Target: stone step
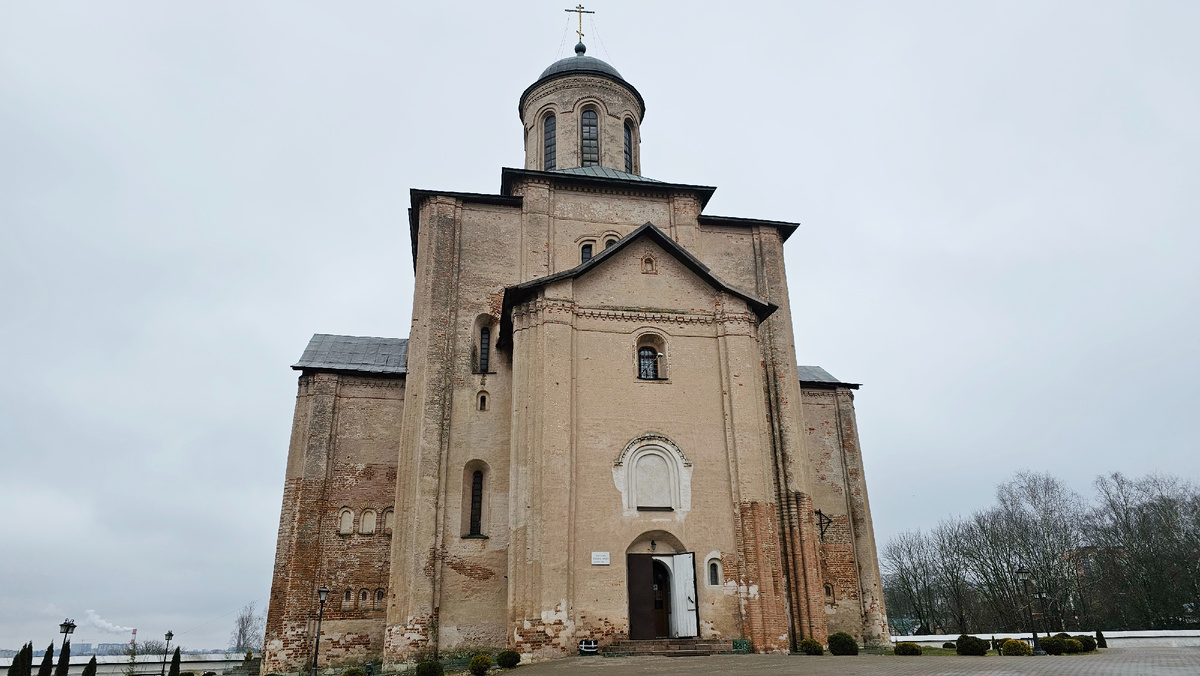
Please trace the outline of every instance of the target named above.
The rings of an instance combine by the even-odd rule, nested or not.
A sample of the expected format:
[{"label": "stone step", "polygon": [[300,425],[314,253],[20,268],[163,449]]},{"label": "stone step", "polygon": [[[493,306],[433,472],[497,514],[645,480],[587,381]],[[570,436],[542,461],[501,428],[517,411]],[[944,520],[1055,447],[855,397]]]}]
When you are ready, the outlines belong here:
[{"label": "stone step", "polygon": [[715,654],[725,652],[732,652],[733,646],[732,641],[716,639],[703,639],[693,638],[684,639],[617,640],[600,648],[600,652],[606,654],[650,655],[677,656],[698,656]]}]

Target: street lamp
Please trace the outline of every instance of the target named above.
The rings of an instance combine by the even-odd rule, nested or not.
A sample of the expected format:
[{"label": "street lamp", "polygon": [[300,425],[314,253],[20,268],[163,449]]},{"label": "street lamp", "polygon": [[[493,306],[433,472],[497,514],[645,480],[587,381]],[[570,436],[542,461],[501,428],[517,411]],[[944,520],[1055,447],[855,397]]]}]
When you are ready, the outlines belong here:
[{"label": "street lamp", "polygon": [[72,619],[65,619],[63,623],[60,624],[60,631],[64,636],[63,644],[65,645],[69,640],[70,635],[72,634],[76,626]]},{"label": "street lamp", "polygon": [[1033,650],[1035,655],[1045,655],[1041,648],[1038,636],[1038,629],[1032,607],[1032,598],[1029,592],[1029,585],[1031,578],[1031,572],[1022,565],[1016,572],[1017,579],[1022,583],[1024,594],[1028,603],[1030,624],[1033,632]]},{"label": "street lamp", "polygon": [[323,617],[323,610],[329,591],[329,590],[324,584],[318,589],[319,609],[318,622],[314,650],[314,655],[311,670],[310,672],[311,676],[316,676],[318,668],[319,643],[321,631],[321,625]]},{"label": "street lamp", "polygon": [[169,651],[169,645],[173,637],[173,632],[169,630],[165,633],[166,645],[164,649],[162,663],[162,668],[160,674],[165,675],[166,671],[166,664],[167,654]]}]

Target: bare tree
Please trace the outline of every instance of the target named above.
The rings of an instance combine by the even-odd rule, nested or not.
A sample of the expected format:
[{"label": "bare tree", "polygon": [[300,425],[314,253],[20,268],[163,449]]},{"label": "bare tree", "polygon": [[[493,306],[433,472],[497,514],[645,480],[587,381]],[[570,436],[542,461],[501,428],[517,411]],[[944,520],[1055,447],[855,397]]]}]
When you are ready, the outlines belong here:
[{"label": "bare tree", "polygon": [[230,638],[230,650],[240,652],[248,650],[262,651],[264,641],[265,619],[256,609],[256,602],[251,602],[242,608],[235,619],[235,623]]}]

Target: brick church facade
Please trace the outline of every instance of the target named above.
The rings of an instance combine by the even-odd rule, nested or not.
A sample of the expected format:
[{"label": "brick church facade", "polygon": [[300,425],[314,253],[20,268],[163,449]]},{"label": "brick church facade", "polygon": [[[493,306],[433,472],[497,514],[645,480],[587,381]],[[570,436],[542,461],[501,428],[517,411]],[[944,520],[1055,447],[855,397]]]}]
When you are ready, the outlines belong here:
[{"label": "brick church facade", "polygon": [[704,214],[713,187],[652,180],[641,174],[642,96],[615,69],[576,46],[576,54],[552,64],[519,98],[526,148],[525,168],[504,168],[498,194],[412,190],[409,220],[415,276],[412,326],[408,339],[315,335],[295,367],[300,372],[267,625],[263,672],[303,670],[312,658],[320,586],[330,590],[323,612],[319,663],[403,662],[428,651],[479,645],[512,647],[529,660],[572,654],[580,642],[685,637],[749,639],[754,651],[788,651],[798,640],[845,630],[867,644],[889,639],[853,404],[854,384],[840,382],[819,367],[798,365],[782,248],[798,224]]}]

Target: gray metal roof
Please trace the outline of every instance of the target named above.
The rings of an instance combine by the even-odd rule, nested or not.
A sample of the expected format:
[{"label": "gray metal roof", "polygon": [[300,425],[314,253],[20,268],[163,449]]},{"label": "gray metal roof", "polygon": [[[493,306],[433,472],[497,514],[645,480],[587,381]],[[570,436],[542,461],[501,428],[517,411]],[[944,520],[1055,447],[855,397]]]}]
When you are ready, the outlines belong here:
[{"label": "gray metal roof", "polygon": [[408,339],[348,336],[324,334],[314,334],[299,361],[291,367],[297,370],[314,369],[381,374],[407,374],[406,363]]},{"label": "gray metal roof", "polygon": [[598,73],[616,78],[623,81],[622,77],[616,69],[609,64],[599,59],[585,55],[586,47],[580,42],[575,48],[576,55],[558,60],[544,70],[538,79],[540,80],[556,74],[579,71]]},{"label": "gray metal roof", "polygon": [[553,169],[548,173],[555,173],[587,176],[655,183],[662,183],[660,181],[646,177],[596,165],[594,166],[581,167],[566,169]]},{"label": "gray metal roof", "polygon": [[798,365],[798,374],[800,382],[806,384],[819,384],[840,385],[854,389],[858,388],[860,384],[852,383],[847,383],[840,381],[822,368],[818,366],[810,365]]}]

